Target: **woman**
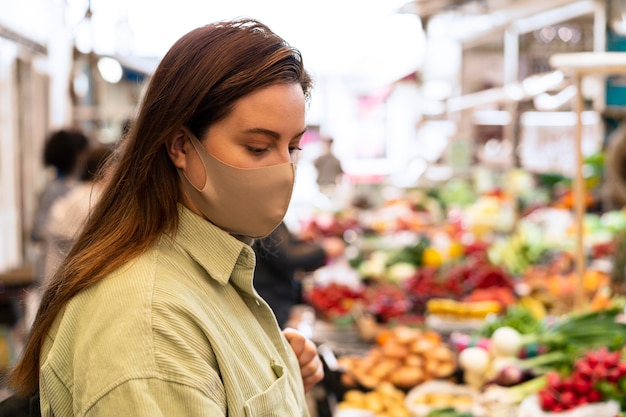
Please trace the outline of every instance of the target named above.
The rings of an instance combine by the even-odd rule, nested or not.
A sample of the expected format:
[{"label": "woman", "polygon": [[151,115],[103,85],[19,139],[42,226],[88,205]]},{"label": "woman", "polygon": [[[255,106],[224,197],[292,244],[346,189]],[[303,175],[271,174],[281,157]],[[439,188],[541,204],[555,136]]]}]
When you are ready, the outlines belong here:
[{"label": "woman", "polygon": [[258,21],[242,19],[199,28],[178,39],[156,69],[134,123],[122,143],[108,183],[84,229],[46,290],[21,360],[10,374],[12,385],[23,393],[40,392],[42,416],[264,416],[308,416],[304,392],[322,379],[323,374],[314,344],[293,330],[281,331],[270,309],[253,288],[254,253],[250,245],[252,239],[269,234],[280,222],[289,203],[294,177],[293,155],[305,130],[304,112],[312,83],[298,52]]}]

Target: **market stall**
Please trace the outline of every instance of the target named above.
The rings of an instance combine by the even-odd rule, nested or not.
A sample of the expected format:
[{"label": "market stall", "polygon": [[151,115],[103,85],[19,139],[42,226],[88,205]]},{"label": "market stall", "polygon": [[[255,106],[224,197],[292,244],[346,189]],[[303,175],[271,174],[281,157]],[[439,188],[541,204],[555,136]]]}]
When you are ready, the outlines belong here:
[{"label": "market stall", "polygon": [[[337,357],[331,376],[340,383],[332,391],[338,398],[335,416],[476,416],[561,416],[567,409],[574,415],[614,416],[624,408],[626,339],[625,300],[619,278],[609,272],[617,254],[616,247],[626,229],[625,210],[580,213],[556,199],[545,199],[545,186],[538,176],[519,170],[492,177],[493,188],[478,190],[471,180],[455,179],[432,189],[408,189],[378,206],[351,208],[315,215],[303,226],[309,236],[342,236],[348,243],[344,259],[326,266],[305,279],[305,301],[314,308],[317,320],[313,328],[313,339]],[[581,253],[585,262],[581,276],[578,271]]]}]

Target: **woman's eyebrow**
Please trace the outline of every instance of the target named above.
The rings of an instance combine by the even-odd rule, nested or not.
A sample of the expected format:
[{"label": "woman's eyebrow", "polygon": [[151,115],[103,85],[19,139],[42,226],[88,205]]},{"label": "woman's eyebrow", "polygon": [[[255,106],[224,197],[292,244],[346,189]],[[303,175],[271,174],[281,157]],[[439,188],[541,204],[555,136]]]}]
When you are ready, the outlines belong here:
[{"label": "woman's eyebrow", "polygon": [[[273,138],[277,140],[280,138],[280,134],[277,132],[269,129],[261,128],[252,128],[244,130],[245,133],[260,134],[268,136]],[[306,132],[307,128],[306,128],[294,136],[294,138],[297,138],[301,136]]]},{"label": "woman's eyebrow", "polygon": [[301,132],[294,136],[294,138],[297,138],[303,136],[306,132],[308,128],[305,127]]},{"label": "woman's eyebrow", "polygon": [[261,128],[252,128],[244,130],[244,133],[260,134],[271,137],[275,139],[279,139],[280,137],[279,133],[269,129]]}]

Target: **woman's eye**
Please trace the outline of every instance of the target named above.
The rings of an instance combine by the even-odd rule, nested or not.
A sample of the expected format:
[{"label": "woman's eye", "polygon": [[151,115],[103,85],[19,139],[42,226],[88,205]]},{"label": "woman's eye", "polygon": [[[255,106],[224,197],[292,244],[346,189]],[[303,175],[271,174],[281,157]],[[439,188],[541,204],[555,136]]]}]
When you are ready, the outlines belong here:
[{"label": "woman's eye", "polygon": [[271,148],[267,147],[259,148],[260,147],[247,146],[247,150],[253,153],[257,154],[261,154],[268,151]]},{"label": "woman's eye", "polygon": [[302,148],[294,146],[290,146],[289,149],[289,153],[292,154],[296,153],[297,152],[302,150]]}]

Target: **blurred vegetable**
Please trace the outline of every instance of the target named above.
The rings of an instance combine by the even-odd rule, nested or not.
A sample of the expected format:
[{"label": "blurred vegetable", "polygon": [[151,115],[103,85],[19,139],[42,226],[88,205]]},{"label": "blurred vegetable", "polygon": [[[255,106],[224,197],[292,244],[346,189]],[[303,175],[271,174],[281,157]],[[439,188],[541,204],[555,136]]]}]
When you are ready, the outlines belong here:
[{"label": "blurred vegetable", "polygon": [[423,264],[423,256],[424,252],[430,245],[430,241],[427,237],[423,236],[419,238],[418,242],[413,245],[409,245],[402,248],[389,256],[386,262],[386,266],[390,266],[394,264],[404,262],[419,266]]},{"label": "blurred vegetable", "polygon": [[441,266],[444,260],[442,255],[439,250],[433,247],[428,247],[423,251],[421,264],[425,266],[436,267]]},{"label": "blurred vegetable", "polygon": [[546,385],[546,375],[541,375],[519,384],[508,387],[501,386],[494,383],[487,386],[484,391],[482,399],[484,403],[515,404],[519,404],[527,397],[536,393]]},{"label": "blurred vegetable", "polygon": [[315,287],[305,293],[305,299],[323,315],[331,319],[342,316],[349,315],[354,304],[363,298],[364,294],[363,289],[355,289],[345,285],[334,283]]},{"label": "blurred vegetable", "polygon": [[499,313],[501,309],[501,305],[495,301],[458,301],[448,298],[431,298],[426,305],[426,309],[429,314],[434,314],[461,320],[466,319],[483,319],[490,315]]},{"label": "blurred vegetable", "polygon": [[417,272],[417,268],[414,264],[407,262],[398,262],[388,267],[386,271],[385,276],[388,281],[396,284],[401,283],[411,277]]},{"label": "blurred vegetable", "polygon": [[469,347],[464,349],[459,353],[458,360],[459,366],[465,371],[473,373],[486,373],[490,360],[490,355],[486,350],[480,347]]},{"label": "blurred vegetable", "polygon": [[617,210],[615,211],[609,211],[602,214],[600,218],[601,225],[605,228],[613,232],[618,232],[626,230],[626,211],[622,210]]},{"label": "blurred vegetable", "polygon": [[564,318],[550,326],[546,326],[546,330],[535,335],[526,335],[524,340],[525,344],[533,341],[537,343],[545,344],[553,348],[562,348],[567,346],[577,348],[587,349],[602,346],[615,350],[626,344],[626,324],[617,320],[618,315],[622,312],[622,307],[616,306],[606,309],[592,312],[576,313]]},{"label": "blurred vegetable", "polygon": [[411,301],[403,290],[399,287],[395,285],[382,283],[373,285],[366,288],[363,300],[363,306],[367,312],[373,315],[380,322],[387,322],[395,318],[409,314],[412,308]]},{"label": "blurred vegetable", "polygon": [[497,384],[506,387],[517,385],[531,379],[536,376],[531,370],[523,369],[518,366],[514,364],[508,364],[502,368],[493,380]]},{"label": "blurred vegetable", "polygon": [[476,288],[463,298],[464,301],[475,302],[484,302],[489,301],[498,303],[499,305],[498,314],[516,302],[516,296],[512,288],[508,286],[500,286],[496,285],[484,288]]},{"label": "blurred vegetable", "polygon": [[539,400],[543,411],[558,412],[566,411],[585,404],[611,400],[617,401],[623,410],[626,406],[626,361],[620,361],[620,352],[611,352],[605,348],[601,348],[592,351],[586,352],[584,356],[576,360],[572,369],[563,374],[556,372],[550,372],[546,374],[547,385],[539,391]]},{"label": "blurred vegetable", "polygon": [[343,370],[342,381],[347,385],[359,385],[369,389],[373,389],[382,383],[390,383],[399,388],[408,389],[428,380],[447,377],[453,373],[456,368],[456,357],[453,351],[441,341],[441,336],[435,332],[422,330],[405,326],[398,326],[383,332],[376,339],[376,343],[365,355],[339,357],[338,361]]},{"label": "blurred vegetable", "polygon": [[521,334],[512,327],[504,326],[495,330],[491,338],[491,345],[493,356],[508,357],[516,357],[518,354],[521,347]]},{"label": "blurred vegetable", "polygon": [[608,309],[584,313],[580,313],[566,317],[550,326],[546,326],[545,330],[541,332],[522,336],[522,345],[537,344],[546,346],[547,352],[537,356],[519,361],[519,365],[526,369],[548,367],[559,369],[571,369],[575,360],[589,350],[601,347],[614,351],[626,345],[626,324],[617,320],[618,315],[622,312],[623,307],[615,306]]},{"label": "blurred vegetable", "polygon": [[459,206],[463,207],[471,204],[475,202],[477,197],[473,188],[470,182],[466,180],[455,178],[443,184],[440,190],[438,191],[437,196],[446,208],[452,206]]},{"label": "blurred vegetable", "polygon": [[523,274],[530,266],[538,262],[542,255],[551,247],[546,242],[544,230],[537,225],[526,222],[520,222],[514,232],[501,240],[497,241],[489,248],[488,252],[489,260],[494,264],[504,268],[510,273],[515,276]]},{"label": "blurred vegetable", "polygon": [[529,334],[541,331],[542,327],[541,321],[536,318],[527,307],[519,304],[515,304],[508,307],[503,314],[487,321],[483,327],[479,331],[480,335],[487,337],[491,337],[494,331],[499,328],[506,326],[515,329],[521,334]]},{"label": "blurred vegetable", "polygon": [[396,388],[391,384],[387,382],[383,382],[375,387],[372,391],[364,392],[352,389],[347,391],[344,395],[343,399],[338,404],[338,409],[359,409],[372,411],[378,415],[387,415],[395,417],[410,417],[410,413],[404,405],[405,396],[404,392]]}]

